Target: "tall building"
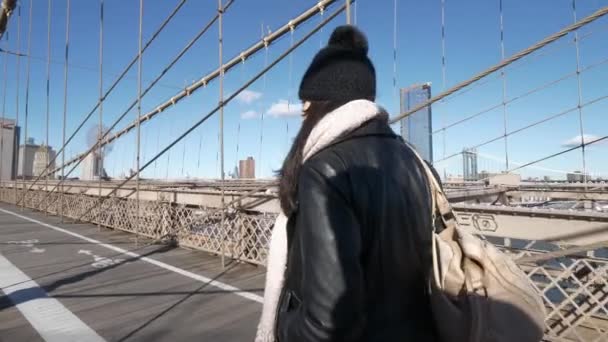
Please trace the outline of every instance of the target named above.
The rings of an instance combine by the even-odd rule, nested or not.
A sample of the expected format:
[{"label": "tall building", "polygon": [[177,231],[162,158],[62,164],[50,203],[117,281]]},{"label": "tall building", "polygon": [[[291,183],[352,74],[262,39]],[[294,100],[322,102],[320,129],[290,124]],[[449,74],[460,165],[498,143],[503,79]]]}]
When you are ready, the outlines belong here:
[{"label": "tall building", "polygon": [[239,177],[239,173],[238,166],[235,165],[233,172],[229,174],[229,177],[233,179],[237,179]]},{"label": "tall building", "polygon": [[0,143],[1,147],[0,154],[0,180],[8,180],[15,179],[17,174],[18,154],[17,148],[19,140],[20,130],[19,126],[16,127],[15,120],[9,119],[0,120]]},{"label": "tall building", "polygon": [[[33,169],[33,175],[37,177],[37,176],[45,174],[45,169],[49,172],[55,168],[55,164],[54,160],[56,153],[51,147],[43,144],[38,149],[34,154]],[[51,164],[47,170],[47,164],[48,166],[50,162]]]},{"label": "tall building", "polygon": [[81,173],[80,180],[95,180],[99,179],[101,173],[102,178],[107,177],[103,169],[102,171],[102,159],[98,152],[92,152],[86,156],[82,163],[81,169]]},{"label": "tall building", "polygon": [[[427,161],[432,162],[433,158],[432,129],[432,115],[431,106],[427,106],[406,117],[401,120],[401,134],[404,139],[414,146],[420,155]],[[400,109],[401,113],[406,112],[431,99],[431,87],[429,82],[421,85],[417,85],[407,88],[401,89],[400,96]]]},{"label": "tall building", "polygon": [[255,161],[253,157],[249,157],[245,160],[240,160],[239,163],[239,178],[244,179],[255,179]]},{"label": "tall building", "polygon": [[19,146],[18,167],[17,174],[18,178],[31,179],[34,175],[34,157],[36,153],[40,147],[40,145],[35,144],[34,140],[31,137],[26,144]]},{"label": "tall building", "polygon": [[588,174],[583,173],[580,171],[573,171],[575,172],[567,173],[567,181],[570,182],[583,182],[591,180],[591,179]]},{"label": "tall building", "polygon": [[476,150],[472,149],[466,149],[462,151],[463,159],[463,175],[464,181],[474,181],[479,180],[479,176],[477,164],[477,154]]}]

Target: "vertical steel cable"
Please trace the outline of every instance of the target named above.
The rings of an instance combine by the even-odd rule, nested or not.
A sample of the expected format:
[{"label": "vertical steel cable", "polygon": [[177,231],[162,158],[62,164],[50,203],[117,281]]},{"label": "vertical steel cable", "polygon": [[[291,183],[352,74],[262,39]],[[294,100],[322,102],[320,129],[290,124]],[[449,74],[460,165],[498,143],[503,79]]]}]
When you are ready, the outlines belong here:
[{"label": "vertical steel cable", "polygon": [[[238,165],[239,151],[239,146],[240,134],[241,124],[240,120],[239,120],[237,128],[236,145],[235,165],[235,166]],[[200,143],[199,145],[199,152],[200,150]],[[200,151],[199,154],[200,156]]]},{"label": "vertical steel cable", "polygon": [[146,157],[146,151],[145,147],[149,146],[148,142],[149,138],[149,130],[147,131],[143,131],[142,134],[142,140],[143,140],[141,156],[141,161],[144,162],[147,160]]},{"label": "vertical steel cable", "polygon": [[391,124],[424,108],[437,102],[445,99],[463,89],[497,71],[502,68],[507,66],[521,59],[546,46],[551,44],[564,37],[570,33],[603,17],[608,15],[608,6],[599,9],[595,12],[579,21],[560,30],[548,36],[525,49],[518,52],[498,63],[457,84],[441,93],[405,112],[395,116],[389,119],[389,123]]},{"label": "vertical steel cable", "polygon": [[[48,24],[47,33],[47,61],[46,84],[46,135],[45,133],[46,144],[45,165],[49,166],[50,160],[49,158],[51,150],[49,138],[50,107],[50,70],[51,48],[51,15],[52,5],[51,7],[52,0],[48,0],[48,13],[47,26]],[[49,172],[45,172],[45,192],[49,191],[48,190]]]},{"label": "vertical steel cable", "polygon": [[[201,158],[202,148],[204,133],[201,129],[201,132],[199,142],[199,146],[198,151],[199,151],[198,155],[197,166],[197,172],[200,172],[200,164]],[[159,146],[157,141],[157,150],[159,150]]]},{"label": "vertical steel cable", "polygon": [[[316,26],[290,48],[286,50],[266,67],[249,80],[243,84],[236,90],[223,100],[223,105],[228,104],[246,89],[261,78],[261,76],[273,68],[283,60],[297,48],[301,46],[316,33],[318,33],[320,28],[326,25],[344,11],[344,6],[341,7],[335,11],[327,18]],[[219,111],[220,105],[218,104],[209,112],[183,132],[175,139],[152,158],[143,165],[141,169],[136,172],[142,172],[155,161],[194,131]],[[116,186],[112,188],[110,192],[97,202],[102,202],[114,194],[128,182],[135,177],[135,173],[130,176],[121,182]],[[99,203],[94,203],[93,207],[99,205]]]},{"label": "vertical steel cable", "polygon": [[221,190],[221,206],[222,210],[221,223],[221,230],[224,237],[222,240],[222,267],[225,267],[225,256],[226,252],[225,247],[225,243],[228,232],[224,233],[225,229],[225,194],[224,183],[225,179],[224,170],[224,114],[223,93],[224,81],[223,58],[223,9],[222,0],[218,0],[218,55],[220,71],[219,76],[219,103],[220,139],[220,168]]},{"label": "vertical steel cable", "polygon": [[346,24],[350,25],[351,23],[351,0],[346,0]]},{"label": "vertical steel cable", "polygon": [[[33,15],[33,0],[30,0],[29,16],[28,23],[28,32],[27,55],[26,78],[25,110],[24,140],[25,141],[24,156],[27,154],[28,126],[29,108],[29,96],[30,82],[31,60],[31,46]],[[22,173],[23,183],[22,209],[24,209],[26,204],[26,192],[27,190],[25,182],[26,173],[25,166],[25,157],[23,163],[24,169]]]},{"label": "vertical steel cable", "polygon": [[[143,20],[143,12],[144,0],[139,0],[139,26],[138,49],[138,92],[137,115],[136,138],[136,147],[137,151],[136,158],[136,170],[140,170],[140,152],[141,148],[140,143],[141,138],[140,119],[142,110],[141,106],[142,90],[142,42]],[[136,226],[135,230],[136,232],[136,238],[139,234],[141,213],[140,210],[140,179],[139,172],[137,172],[135,182],[136,180],[136,205],[137,209]]]},{"label": "vertical steel cable", "polygon": [[[321,28],[319,32],[319,49],[323,48],[323,34],[324,28]],[[323,21],[324,15],[324,9],[325,8],[321,7],[320,14],[320,20]]]},{"label": "vertical steel cable", "polygon": [[216,179],[219,179],[219,157],[220,159],[219,152],[220,139],[219,126],[219,117],[218,119],[218,124],[217,143],[216,158],[215,169],[215,173]]},{"label": "vertical steel cable", "polygon": [[[582,89],[581,82],[580,51],[578,29],[574,33],[574,39],[576,51],[576,75],[577,79],[578,99],[578,103],[577,105],[579,117],[579,122],[581,141],[581,145],[583,169],[583,177],[585,192],[587,189],[587,176],[586,153],[586,143],[584,137],[584,128],[582,108]],[[574,23],[578,22],[577,21],[576,6],[576,0],[572,0],[572,10]]]},{"label": "vertical steel cable", "polygon": [[[502,99],[503,115],[504,137],[505,159],[505,167],[506,167],[504,171],[509,170],[508,144],[508,140],[507,136],[508,128],[507,121],[508,119],[507,114],[506,91],[506,81],[505,68],[501,68],[502,90]],[[503,1],[499,0],[499,8],[500,30],[500,38],[501,60],[505,60],[504,34],[503,6]]]},{"label": "vertical steel cable", "polygon": [[[167,154],[167,164],[166,168],[165,179],[168,179],[169,172],[169,168],[171,157],[171,151],[169,150]],[[173,122],[174,121],[170,120],[169,125],[169,137],[171,136],[173,128]]]},{"label": "vertical steel cable", "polygon": [[[5,116],[6,99],[8,80],[8,70],[7,66],[8,62],[8,54],[5,52],[3,55],[3,71],[4,75],[3,88],[3,95],[2,114],[0,120],[1,120],[0,131],[0,155],[4,154],[4,131],[5,127],[10,127],[5,124],[6,117]],[[3,178],[3,159],[5,158],[0,158],[0,188],[3,188],[4,184],[3,183],[4,179]],[[5,193],[2,190],[1,194]]]},{"label": "vertical steel cable", "polygon": [[[144,46],[143,49],[145,51],[174,17],[182,6],[183,6],[186,0],[182,0],[174,9],[170,14],[163,22],[157,30],[153,33],[151,37]],[[111,92],[115,89],[128,72],[137,61],[137,54],[126,67],[119,76],[108,89],[102,98],[102,101],[109,96]],[[76,135],[82,128],[95,112],[101,104],[98,100],[94,107],[89,112],[80,122],[75,130],[70,135],[67,139],[66,144],[69,144]],[[30,186],[28,190],[30,190],[41,177],[36,177],[34,181]],[[62,152],[62,149],[67,147],[63,145],[57,155]],[[57,159],[55,158],[50,162],[53,162]],[[65,167],[68,165],[64,165],[61,167]],[[133,104],[135,107],[136,101]],[[96,151],[91,150],[92,153]]]},{"label": "vertical steel cable", "polygon": [[[99,89],[98,112],[99,116],[98,121],[98,140],[100,140],[103,135],[103,106],[104,102],[103,85],[103,48],[104,34],[103,30],[104,26],[104,0],[100,0],[100,11],[99,34]],[[103,165],[104,157],[101,145],[97,151],[98,155],[96,159],[93,153],[92,155],[94,160],[93,165],[97,164],[98,186],[98,196],[101,197],[102,193],[102,175],[104,167]],[[98,219],[98,229],[101,229],[101,225]],[[62,161],[62,165],[64,165],[66,161]]]},{"label": "vertical steel cable", "polygon": [[393,15],[393,81],[394,101],[398,100],[399,96],[398,97],[397,82],[397,44],[398,24],[397,19],[398,21],[397,12],[397,0],[394,0]]},{"label": "vertical steel cable", "polygon": [[[15,103],[16,111],[16,118],[15,127],[19,126],[19,106],[20,84],[20,72],[21,68],[20,64],[21,52],[21,4],[18,5],[17,28],[17,46],[16,67],[17,71],[16,78],[16,105]],[[15,175],[14,186],[15,202],[18,196],[17,183],[19,170],[17,164],[17,171]],[[17,147],[17,153],[19,154],[20,139],[18,139],[16,149]],[[25,163],[22,160],[22,170]],[[25,153],[25,147],[24,150]]]},{"label": "vertical steel cable", "polygon": [[182,151],[182,161],[181,172],[180,172],[182,179],[184,175],[185,158],[186,150],[187,139],[184,139]]},{"label": "vertical steel cable", "polygon": [[[70,19],[70,8],[71,0],[67,0],[66,9],[66,31],[65,40],[64,63],[64,88],[63,109],[62,132],[62,147],[65,143],[66,137],[67,109],[68,89],[68,74],[69,52],[69,41]],[[65,197],[64,186],[63,182],[61,186],[60,211],[61,221],[63,224],[64,218]],[[61,179],[63,180],[65,177],[65,168],[62,167],[61,172]],[[65,149],[63,149],[62,154],[62,166],[65,162]]]},{"label": "vertical steel cable", "polygon": [[[265,112],[262,107],[260,118],[260,140],[258,168],[258,175],[261,175],[262,167],[263,146],[264,126],[264,122]],[[268,65],[268,47],[266,44],[265,49],[265,56],[264,67],[266,68]],[[266,74],[264,74],[263,77],[262,93],[265,93],[266,87]],[[264,37],[264,28],[262,23],[261,32],[261,39],[265,38]]]},{"label": "vertical steel cable", "polygon": [[[158,131],[157,135],[157,139],[156,150],[158,151],[160,147],[160,138],[161,128],[160,125]],[[155,178],[159,179],[161,178],[159,174],[157,172],[157,161],[155,161],[154,164],[154,172]],[[199,160],[200,162],[200,158],[199,156]]]},{"label": "vertical steel cable", "polygon": [[[292,92],[293,58],[293,54],[290,54],[288,58],[288,69],[289,67],[288,74],[288,113],[291,109],[290,106],[292,103],[292,96],[293,98]],[[286,145],[285,143],[286,150],[285,155],[289,152],[289,120],[288,116],[285,117],[286,131]],[[290,47],[293,47],[294,41],[294,30],[292,26],[290,33]],[[347,4],[350,3],[350,0],[347,0]],[[259,173],[258,177],[262,175]]]},{"label": "vertical steel cable", "polygon": [[[441,61],[442,67],[442,91],[446,91],[445,90],[447,86],[446,75],[446,58],[445,35],[445,0],[441,0],[441,35],[442,57]],[[443,157],[445,158],[447,152],[446,147],[446,131],[444,127],[442,136],[443,144]],[[442,126],[445,126],[446,119],[444,114],[441,115]],[[446,175],[446,169],[444,166],[444,178]]]}]

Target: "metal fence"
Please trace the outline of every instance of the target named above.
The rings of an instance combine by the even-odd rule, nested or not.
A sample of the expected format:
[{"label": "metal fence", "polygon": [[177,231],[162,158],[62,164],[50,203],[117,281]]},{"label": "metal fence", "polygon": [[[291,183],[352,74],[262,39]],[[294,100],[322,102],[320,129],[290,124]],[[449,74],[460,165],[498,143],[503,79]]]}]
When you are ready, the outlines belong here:
[{"label": "metal fence", "polygon": [[[170,239],[184,246],[258,265],[265,265],[271,231],[275,218],[274,214],[245,211],[229,207],[224,214],[224,222],[222,228],[222,212],[216,208],[197,206],[176,205],[161,197],[156,201],[140,201],[138,218],[136,200],[115,197],[107,200],[100,206],[96,206],[97,197],[84,194],[64,194],[62,202],[59,194],[48,195],[44,190],[30,190],[25,197],[24,206],[36,210],[43,210],[54,215],[62,213],[65,217],[93,223],[154,239]],[[587,249],[579,247],[571,250],[546,242],[529,242],[518,248],[509,240],[509,246],[493,236],[490,241],[497,244],[514,257],[533,282],[543,298],[547,308],[546,327],[546,341],[608,341],[608,252],[603,246],[595,244]],[[11,187],[0,187],[0,201],[14,204],[24,193]]]}]

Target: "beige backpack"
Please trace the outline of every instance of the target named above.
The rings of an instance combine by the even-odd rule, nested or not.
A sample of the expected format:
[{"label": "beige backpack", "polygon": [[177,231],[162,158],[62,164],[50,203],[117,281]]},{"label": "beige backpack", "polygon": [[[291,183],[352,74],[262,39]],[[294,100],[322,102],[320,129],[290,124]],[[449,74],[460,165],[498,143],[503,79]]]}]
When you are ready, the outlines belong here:
[{"label": "beige backpack", "polygon": [[[430,298],[437,331],[441,341],[502,342],[538,342],[543,338],[545,313],[542,299],[530,280],[511,258],[487,241],[479,238],[459,227],[449,203],[433,173],[424,161],[416,154],[424,168],[430,185],[433,207],[433,236],[432,243],[433,267],[430,278]],[[441,220],[445,229],[437,233],[435,222],[436,217]]]}]

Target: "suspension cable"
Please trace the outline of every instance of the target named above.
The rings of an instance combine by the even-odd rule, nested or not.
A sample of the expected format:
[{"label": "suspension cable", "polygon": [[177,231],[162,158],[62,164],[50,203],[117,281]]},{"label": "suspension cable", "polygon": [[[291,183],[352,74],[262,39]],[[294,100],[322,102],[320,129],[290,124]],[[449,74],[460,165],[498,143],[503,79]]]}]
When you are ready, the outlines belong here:
[{"label": "suspension cable", "polygon": [[[98,65],[93,66],[73,63],[69,63],[68,68],[72,70],[87,71],[93,73],[98,74]],[[166,83],[162,82],[164,83],[159,83],[158,87],[161,87],[173,90],[181,90],[184,88],[182,86],[178,86],[172,83]],[[50,61],[51,65],[57,65],[63,68],[64,64],[64,60],[51,59]],[[18,54],[12,51],[8,51],[0,48],[0,53],[6,53],[10,55],[19,55],[22,57],[26,57],[24,53]],[[109,71],[104,71],[104,76],[118,77],[121,75],[117,72]],[[33,55],[31,57],[33,61],[37,61],[46,62],[46,56],[42,57]],[[125,75],[121,80],[132,80],[136,81],[136,76],[129,76]],[[148,81],[144,76],[143,81]],[[94,111],[98,110],[96,107]]]},{"label": "suspension cable", "polygon": [[[260,118],[260,140],[258,168],[258,175],[261,175],[262,167],[263,144],[264,123],[265,111],[262,107]],[[268,47],[266,46],[265,48],[264,67],[268,67]],[[263,80],[262,93],[265,93],[266,89],[266,74],[263,75]],[[264,37],[264,29],[262,23],[262,40]]]},{"label": "suspension cable", "polygon": [[[513,64],[509,65],[510,70],[514,70],[530,64],[532,62],[542,57],[547,57],[575,44],[574,41],[567,40],[556,42],[550,46],[545,47],[544,49],[535,54],[529,56],[525,59],[521,60],[518,64]],[[495,80],[498,80],[502,77],[499,75],[494,78],[488,76],[483,80],[481,80],[448,96],[441,101],[442,106],[452,99],[465,94],[483,85]],[[596,28],[594,31],[590,31],[580,35],[578,40],[580,42],[599,32],[603,32],[608,30],[608,25],[603,25],[600,29]]]},{"label": "suspension cable", "polygon": [[218,24],[218,64],[220,68],[219,81],[219,99],[218,103],[219,107],[220,135],[220,143],[221,163],[220,168],[221,190],[220,188],[221,196],[221,204],[222,210],[220,231],[222,232],[223,237],[221,241],[222,247],[221,246],[222,252],[221,261],[223,269],[225,266],[225,256],[226,252],[225,250],[226,246],[225,241],[227,237],[228,233],[225,229],[225,213],[224,209],[225,201],[225,192],[224,151],[224,82],[223,55],[223,16],[224,12],[223,7],[222,0],[218,0],[218,15],[219,19]]},{"label": "suspension cable", "polygon": [[[204,135],[202,129],[201,132],[199,140],[198,156],[197,165],[197,170],[200,170],[200,165],[201,157],[203,142]],[[161,149],[160,148],[159,144],[158,146],[157,144],[157,150]]]},{"label": "suspension cable", "polygon": [[[133,108],[137,105],[138,102],[137,97],[130,105],[115,121],[113,125],[100,136],[96,144],[84,153],[77,156],[61,166],[50,171],[51,174],[57,172],[60,168],[64,168],[74,163],[78,166],[86,156],[98,148],[100,149],[110,142],[99,144]],[[183,56],[194,44],[199,39],[203,36],[215,21],[217,16],[209,22],[182,50],[172,61],[153,81],[141,94],[142,97],[146,95],[158,82]],[[141,119],[141,115],[139,118],[129,125],[129,130],[136,128],[139,123],[148,119]],[[77,132],[84,124],[88,118],[86,118],[71,136],[65,144],[69,144],[70,140],[74,137]],[[28,191],[37,183],[40,178],[39,175],[30,186]],[[100,103],[104,101],[108,93],[108,90],[106,94]],[[233,2],[235,0],[231,0],[227,6]],[[46,172],[50,165],[50,163],[45,170]],[[99,103],[95,108],[99,108]],[[126,133],[123,129],[123,134]],[[62,149],[66,147],[63,145]],[[52,162],[54,162],[55,157]]]},{"label": "suspension cable", "polygon": [[399,98],[399,95],[397,87],[397,59],[398,37],[397,39],[398,31],[398,25],[397,4],[397,0],[394,0],[393,9],[393,80],[392,78],[393,83],[394,101],[397,102]]},{"label": "suspension cable", "polygon": [[[90,118],[97,110],[101,103],[107,98],[137,61],[137,55],[136,55],[110,87],[90,111],[83,119],[61,148],[56,154],[55,158],[52,159],[49,164],[54,163],[57,157],[62,151],[72,140]],[[175,15],[185,2],[187,0],[182,0],[165,20],[152,36],[147,42],[142,50],[145,50],[155,39]],[[56,168],[48,173],[53,174],[59,170]],[[28,62],[31,57],[28,51]],[[39,176],[34,182],[35,183],[39,180]],[[47,167],[44,171],[48,171],[48,164]],[[63,168],[68,165],[62,165]],[[31,190],[31,186],[28,190]]]},{"label": "suspension cable", "polygon": [[[293,90],[292,92],[293,69],[293,54],[290,54],[288,58],[288,96],[287,94],[288,100],[288,112],[291,110],[290,105],[292,104]],[[287,150],[285,154],[287,154],[289,150],[289,120],[287,116],[285,117],[286,131],[286,140],[285,145]],[[293,46],[294,40],[294,30],[292,29],[290,33],[290,46]],[[346,2],[348,10],[350,1],[348,0]],[[348,17],[350,21],[350,13],[347,13]],[[261,171],[259,175],[261,177]]]},{"label": "suspension cable", "polygon": [[[220,68],[218,68],[209,74],[194,82],[188,87],[158,106],[153,110],[141,117],[140,121],[144,122],[149,120],[176,104],[193,93],[219,77],[220,70],[224,70],[225,73],[231,70],[243,60],[255,54],[279,39],[289,32],[291,26],[297,27],[307,21],[318,13],[321,13],[325,7],[337,1],[338,0],[321,0],[316,5],[289,22],[280,28],[266,35],[260,42],[256,43],[227,62]],[[134,122],[121,130],[106,138],[101,142],[102,146],[110,143],[135,128]],[[77,159],[82,159],[89,153],[84,153],[79,155],[75,158],[67,162],[68,165],[77,162]]]},{"label": "suspension cable", "polygon": [[[543,84],[539,86],[505,101],[504,104],[507,105],[519,100],[551,87],[566,80],[576,76],[578,72],[568,73],[561,77]],[[432,134],[436,134],[468,121],[503,106],[503,103],[501,102],[466,117],[433,131]],[[602,65],[608,63],[608,58],[579,70],[579,75]]]},{"label": "suspension cable", "polygon": [[[507,94],[506,85],[506,79],[505,68],[501,68],[500,74],[502,81],[502,97],[503,119],[503,125],[505,157],[505,170],[509,170],[508,144],[507,133],[508,129],[507,124],[507,109],[506,98]],[[503,0],[499,0],[500,41],[501,60],[505,60],[504,30],[503,11]]]},{"label": "suspension cable", "polygon": [[[70,20],[70,10],[71,0],[67,0],[66,7],[66,32],[65,36],[64,65],[64,88],[63,107],[62,130],[62,145],[65,145],[66,133],[67,114],[68,98],[68,73],[69,51],[69,42]],[[65,193],[64,185],[62,183],[61,190],[61,196],[59,205],[60,209],[61,223],[64,219]],[[65,179],[65,168],[61,168],[61,179]],[[62,152],[62,165],[65,161],[65,148]]]},{"label": "suspension cable", "polygon": [[[19,115],[20,113],[19,108],[20,82],[21,66],[20,62],[21,56],[21,6],[22,5],[18,4],[17,25],[17,45],[16,68],[16,101],[15,105],[16,115],[16,119],[15,126],[18,127],[19,125]],[[15,173],[14,184],[14,192],[15,200],[18,196],[18,192],[17,187],[19,169],[18,168],[18,162],[17,164],[17,172]],[[19,153],[20,139],[17,139],[17,153]],[[22,167],[24,163],[22,160]]]},{"label": "suspension cable", "polygon": [[[6,123],[5,111],[6,99],[8,80],[8,70],[7,66],[8,62],[8,55],[4,53],[3,60],[3,74],[4,79],[3,84],[3,93],[2,114],[0,120],[1,120],[0,131],[0,154],[4,154],[4,133],[5,127],[10,127]],[[3,159],[5,158],[0,158],[0,187],[2,187],[3,175]]]},{"label": "suspension cable", "polygon": [[[289,48],[267,66],[225,99],[224,101],[213,109],[175,139],[161,151],[141,167],[141,169],[135,171],[136,174],[144,170],[158,158],[168,151],[212,116],[219,111],[220,107],[228,104],[244,90],[246,89],[259,79],[267,72],[278,64],[297,48],[299,47],[328,23],[345,10],[345,5],[342,5],[320,23],[316,26],[303,37],[296,42],[293,46]],[[130,175],[130,176],[111,190],[109,194],[105,195],[97,200],[93,207],[104,201],[134,177],[134,175]],[[89,212],[89,210],[85,210],[85,214]]]},{"label": "suspension cable", "polygon": [[[27,151],[28,139],[28,127],[29,105],[30,74],[31,68],[31,46],[33,15],[33,0],[30,0],[29,16],[28,23],[28,32],[27,55],[26,78],[25,110],[25,116],[24,139],[24,155]],[[25,182],[25,159],[22,164],[23,166],[22,174],[23,182],[23,196],[21,197],[23,201],[23,208],[25,208],[25,201],[27,193]],[[20,201],[16,201],[16,205],[18,205]]]},{"label": "suspension cable", "polygon": [[607,6],[600,9],[591,15],[551,35],[531,46],[517,53],[495,65],[475,75],[471,78],[458,84],[451,88],[415,107],[390,119],[391,124],[424,108],[450,95],[467,86],[512,63],[557,40],[565,36],[571,32],[596,20],[608,14],[608,6]]},{"label": "suspension cable", "polygon": [[[577,82],[578,104],[578,112],[580,132],[581,142],[582,159],[583,175],[583,181],[585,190],[587,190],[586,153],[585,141],[584,136],[584,132],[583,115],[581,106],[582,100],[581,71],[579,39],[577,30],[574,34],[574,39],[576,51],[576,74]],[[572,9],[573,21],[575,24],[577,20],[576,7],[576,0],[572,0]]]},{"label": "suspension cable", "polygon": [[[546,122],[550,121],[575,111],[579,108],[578,104],[577,106],[570,108],[549,116],[547,116],[542,119],[507,133],[507,137],[516,134],[534,127]],[[604,95],[596,98],[585,103],[580,106],[580,108],[583,108],[598,102],[608,99],[608,95]],[[499,135],[501,136],[496,137],[474,146],[470,149],[475,149],[496,141],[501,139],[504,135]],[[452,158],[461,154],[462,152],[457,153],[453,154],[439,160],[436,162],[441,162]]]},{"label": "suspension cable", "polygon": [[[239,143],[241,126],[241,122],[239,119],[237,127],[236,145],[235,164],[235,168],[238,164],[239,156]],[[199,147],[200,149],[200,144]]]},{"label": "suspension cable", "polygon": [[[168,180],[169,176],[169,172],[171,156],[171,151],[168,151],[167,156],[167,163],[165,176],[165,180]],[[171,136],[173,131],[174,125],[173,121],[170,121],[169,126],[169,136]]]},{"label": "suspension cable", "polygon": [[39,175],[45,174],[45,191],[49,191],[48,190],[49,173],[45,171],[51,166],[49,158],[51,153],[49,130],[50,114],[50,69],[51,47],[51,20],[52,0],[48,0],[47,39],[47,61],[46,84],[46,135],[45,133],[46,144],[45,163],[46,167],[44,171]]},{"label": "suspension cable", "polygon": [[[581,144],[544,157],[522,165],[508,171],[508,172],[512,172],[521,169],[538,163],[564,154],[575,150],[584,147],[582,142]],[[608,139],[608,135],[600,137],[583,144],[587,146],[595,144],[603,141]]]},{"label": "suspension cable", "polygon": [[215,176],[217,180],[219,177],[219,161],[220,155],[219,157],[220,151],[220,136],[219,121],[219,117],[218,120],[218,124],[217,143],[216,157],[215,170]]},{"label": "suspension cable", "polygon": [[[138,37],[139,52],[137,58],[137,116],[136,139],[135,145],[136,143],[137,154],[135,160],[135,169],[139,170],[139,159],[141,151],[141,123],[139,119],[141,118],[141,99],[142,95],[141,90],[142,57],[142,40],[144,16],[144,0],[139,0],[139,39]],[[135,176],[135,203],[137,211],[137,217],[135,221],[135,231],[137,237],[138,235],[141,222],[141,207],[139,201],[139,172]],[[102,140],[100,136],[98,140]]]},{"label": "suspension cable", "polygon": [[[103,128],[103,82],[103,64],[104,30],[103,32],[104,24],[104,0],[100,0],[99,44],[99,100],[98,98],[99,106],[98,130],[97,134],[99,139],[101,137]],[[93,166],[97,164],[98,186],[98,196],[101,196],[102,190],[102,179],[104,167],[104,158],[101,146],[98,150],[98,156],[93,158]],[[65,160],[62,160],[62,170],[65,170]],[[101,229],[101,224],[98,222],[98,229]]]},{"label": "suspension cable", "polygon": [[[445,35],[445,0],[441,0],[441,38],[442,56],[441,60],[442,80],[442,92],[445,92],[447,87],[446,72],[446,58]],[[442,140],[443,150],[443,155],[445,159],[447,147],[446,146],[446,132],[447,131],[443,130]],[[441,121],[443,124],[446,120],[445,113],[441,115]],[[425,107],[419,107],[422,109],[428,106],[423,106]],[[445,174],[445,168],[444,170],[444,176]]]},{"label": "suspension cable", "polygon": [[[280,38],[288,31],[291,26],[295,27],[309,19],[322,9],[325,4],[331,4],[337,0],[324,0],[319,2],[316,6],[308,10],[276,31],[270,33],[261,42],[257,43],[227,63],[223,65],[224,72],[232,68],[236,65],[244,58],[251,55]],[[205,85],[208,81],[207,76],[192,85],[179,94],[175,96],[169,101],[160,106],[154,111],[143,116],[139,121],[144,121],[149,120],[157,114],[170,107],[194,91]],[[106,139],[102,143],[101,139],[85,153],[78,156],[71,161],[67,162],[63,167],[67,166],[68,164],[75,163],[68,175],[80,164],[85,157],[99,145],[104,146],[131,130],[134,126],[133,122],[128,127]],[[102,139],[115,127],[125,114],[122,114],[107,131]],[[221,67],[209,76],[217,77],[218,70],[222,69]],[[51,191],[52,192],[57,188],[57,184]],[[224,11],[227,7],[231,2],[225,6]],[[31,189],[35,182],[28,188]],[[132,177],[127,178],[132,180]]]},{"label": "suspension cable", "polygon": [[186,139],[185,139],[183,144],[182,145],[182,157],[181,170],[180,175],[183,179],[184,175],[185,159],[186,151]]}]

